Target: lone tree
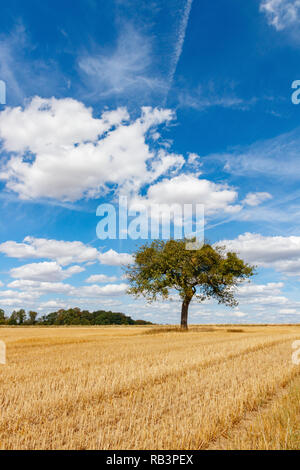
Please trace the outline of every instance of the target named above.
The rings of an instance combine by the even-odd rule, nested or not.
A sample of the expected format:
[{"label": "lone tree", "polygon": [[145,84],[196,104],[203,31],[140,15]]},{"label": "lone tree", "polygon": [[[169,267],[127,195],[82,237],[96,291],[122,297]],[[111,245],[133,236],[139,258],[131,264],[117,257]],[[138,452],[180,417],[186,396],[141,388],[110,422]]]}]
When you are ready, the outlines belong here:
[{"label": "lone tree", "polygon": [[238,303],[234,297],[235,287],[254,274],[254,267],[246,263],[233,252],[226,252],[224,247],[216,247],[206,243],[198,250],[186,250],[186,240],[171,240],[167,241],[155,240],[149,245],[142,245],[134,255],[134,264],[126,266],[126,274],[131,286],[127,292],[137,297],[142,295],[152,302],[160,296],[166,300],[173,289],[177,290],[182,301],[181,318],[181,329],[187,329],[188,309],[193,296],[200,302],[213,297],[220,303],[236,307]]}]

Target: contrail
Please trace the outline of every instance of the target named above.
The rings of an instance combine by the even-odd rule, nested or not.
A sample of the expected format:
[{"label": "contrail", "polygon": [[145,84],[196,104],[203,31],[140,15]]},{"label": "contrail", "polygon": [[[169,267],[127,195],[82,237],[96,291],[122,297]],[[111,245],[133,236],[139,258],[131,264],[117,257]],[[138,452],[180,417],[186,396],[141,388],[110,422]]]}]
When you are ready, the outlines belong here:
[{"label": "contrail", "polygon": [[189,18],[193,1],[194,0],[187,0],[186,5],[183,12],[183,16],[180,23],[177,35],[178,39],[177,38],[177,43],[175,49],[170,71],[168,79],[168,87],[165,98],[164,102],[166,102],[170,88],[171,88],[172,84],[180,57],[181,56],[187,28]]}]

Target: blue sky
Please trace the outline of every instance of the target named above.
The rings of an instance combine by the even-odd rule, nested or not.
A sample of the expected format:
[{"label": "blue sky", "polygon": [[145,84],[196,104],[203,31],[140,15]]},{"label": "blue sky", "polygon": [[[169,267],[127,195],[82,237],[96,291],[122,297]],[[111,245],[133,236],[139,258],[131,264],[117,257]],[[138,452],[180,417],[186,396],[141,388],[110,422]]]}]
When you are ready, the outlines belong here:
[{"label": "blue sky", "polygon": [[254,0],[250,2],[183,0],[65,0],[55,1],[13,0],[1,6],[0,29],[0,79],[7,83],[6,105],[0,105],[0,258],[0,305],[7,313],[22,307],[45,313],[67,306],[122,311],[134,317],[162,323],[177,323],[181,306],[174,295],[171,300],[150,305],[143,300],[135,300],[125,295],[126,284],[120,264],[131,261],[130,254],[142,240],[98,240],[96,233],[98,204],[116,203],[120,195],[126,195],[131,203],[199,203],[205,205],[205,237],[214,243],[221,242],[258,267],[255,279],[238,290],[239,308],[232,309],[209,302],[191,305],[191,321],[195,323],[298,322],[300,313],[300,189],[299,185],[300,105],[292,104],[292,82],[300,78],[300,6],[297,0]]}]

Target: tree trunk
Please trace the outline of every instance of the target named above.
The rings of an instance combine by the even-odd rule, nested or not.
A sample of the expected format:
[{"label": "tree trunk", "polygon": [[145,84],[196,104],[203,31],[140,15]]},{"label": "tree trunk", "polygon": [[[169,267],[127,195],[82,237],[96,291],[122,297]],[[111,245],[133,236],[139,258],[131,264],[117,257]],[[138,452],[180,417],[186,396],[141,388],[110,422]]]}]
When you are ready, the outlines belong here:
[{"label": "tree trunk", "polygon": [[181,329],[183,329],[187,330],[188,328],[187,322],[188,316],[188,310],[191,299],[191,298],[188,298],[188,297],[183,300],[181,312]]}]

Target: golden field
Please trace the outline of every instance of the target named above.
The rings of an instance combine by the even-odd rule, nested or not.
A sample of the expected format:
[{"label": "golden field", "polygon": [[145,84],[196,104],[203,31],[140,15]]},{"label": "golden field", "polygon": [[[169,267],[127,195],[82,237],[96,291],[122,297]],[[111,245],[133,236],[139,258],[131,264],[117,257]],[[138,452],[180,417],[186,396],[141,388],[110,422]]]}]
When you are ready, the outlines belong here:
[{"label": "golden field", "polygon": [[62,327],[58,328],[36,327],[0,328],[0,339],[7,344],[7,365],[0,365],[0,398],[1,402],[0,449],[167,449],[182,450],[211,449],[300,449],[300,366],[292,365],[292,341],[300,338],[300,326],[249,326],[235,327],[217,326],[212,327],[193,327],[187,332],[172,331],[150,327]]}]

